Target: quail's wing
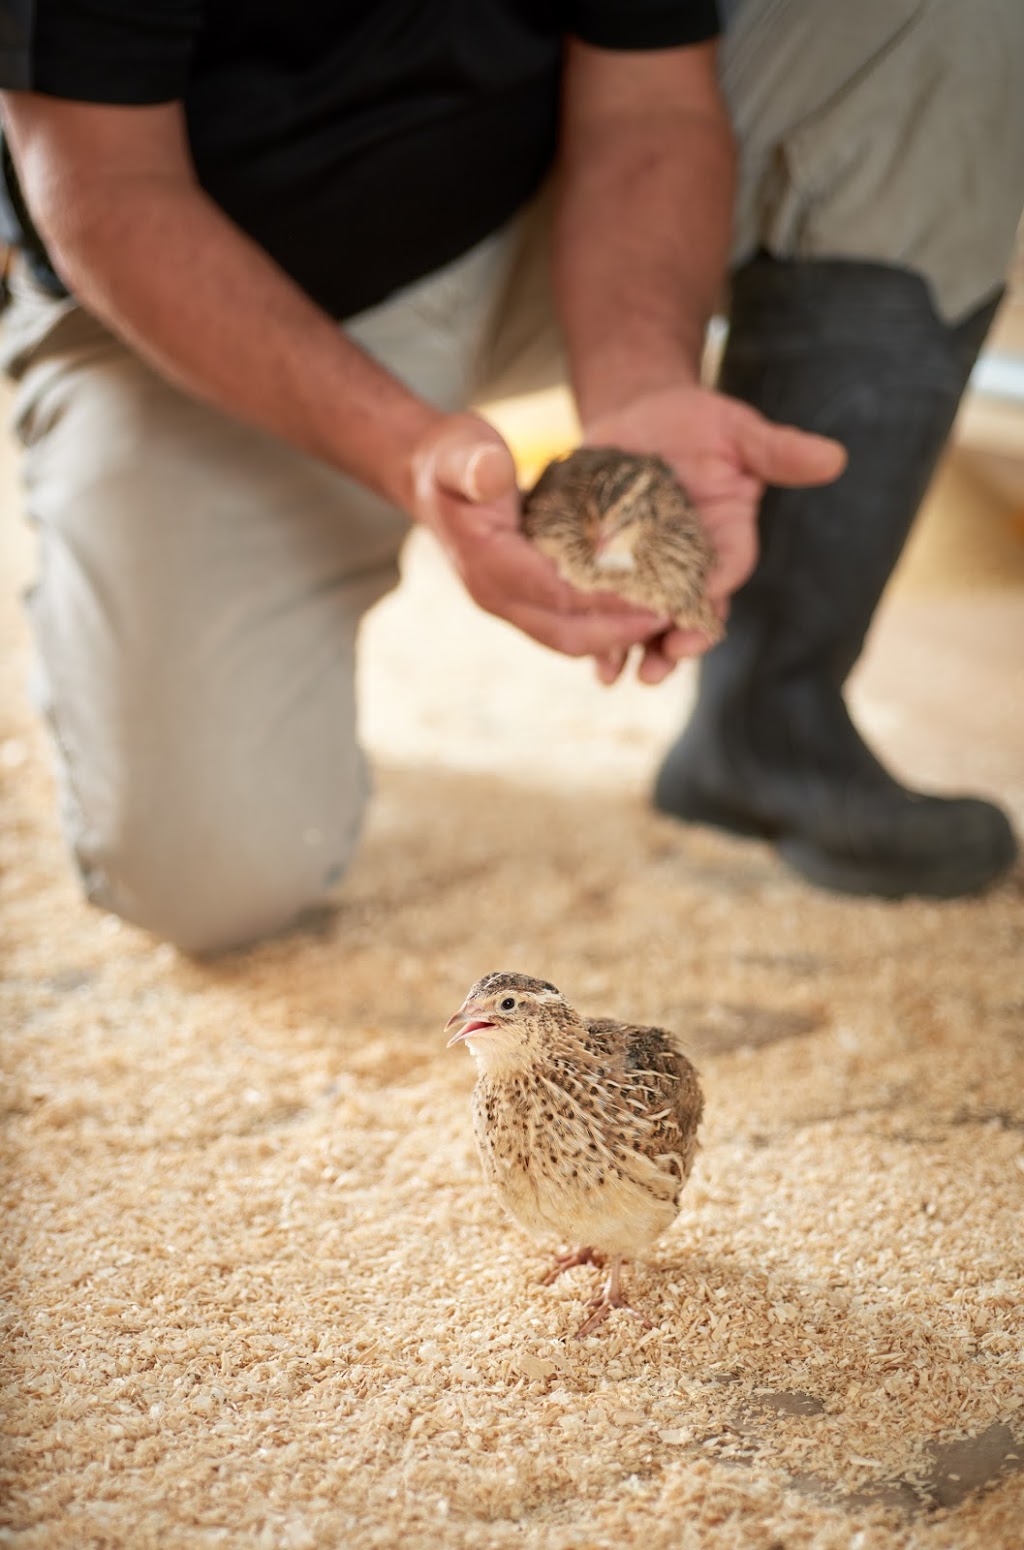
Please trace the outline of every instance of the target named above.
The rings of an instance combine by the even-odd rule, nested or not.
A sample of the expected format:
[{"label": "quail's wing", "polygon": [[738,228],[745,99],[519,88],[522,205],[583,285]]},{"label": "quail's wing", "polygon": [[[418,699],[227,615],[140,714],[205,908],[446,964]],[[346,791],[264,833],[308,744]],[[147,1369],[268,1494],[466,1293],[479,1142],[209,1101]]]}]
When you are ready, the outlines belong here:
[{"label": "quail's wing", "polygon": [[703,1096],[697,1072],[684,1052],[676,1036],[657,1027],[631,1025],[601,1019],[588,1021],[588,1041],[608,1057],[626,1114],[635,1117],[647,1140],[648,1156],[657,1156],[662,1166],[674,1177],[677,1192],[688,1178],[697,1148],[697,1132],[703,1111]]}]

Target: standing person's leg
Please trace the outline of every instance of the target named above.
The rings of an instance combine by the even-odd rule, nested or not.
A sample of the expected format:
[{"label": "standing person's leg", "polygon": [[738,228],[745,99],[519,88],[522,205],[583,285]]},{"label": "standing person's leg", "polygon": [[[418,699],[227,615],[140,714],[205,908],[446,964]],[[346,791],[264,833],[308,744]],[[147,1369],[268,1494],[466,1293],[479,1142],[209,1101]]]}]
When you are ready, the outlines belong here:
[{"label": "standing person's leg", "polygon": [[770,417],[838,438],[849,450],[848,470],[832,487],[767,491],[761,511],[761,554],[755,575],[733,601],[726,640],[702,663],[698,707],[658,775],[656,803],[675,816],[773,837],[796,869],[825,886],[859,893],[956,895],[983,887],[1004,872],[1016,853],[1011,829],[1000,809],[977,799],[924,798],[901,787],[873,757],[849,719],[841,692],[946,440],[964,387],[995,310],[1024,196],[1024,10],[1013,0],[982,0],[968,8],[949,0],[862,0],[856,7],[824,9],[817,0],[743,0],[724,49],[724,78],[742,146],[743,164],[730,332],[719,385]]},{"label": "standing person's leg", "polygon": [[[368,787],[356,736],[355,649],[360,617],[397,579],[397,555],[408,526],[403,515],[332,470],[172,389],[74,302],[54,301],[21,277],[3,324],[3,359],[18,388],[15,421],[24,444],[25,508],[39,535],[39,578],[31,596],[39,697],[54,734],[65,831],[91,900],[196,952],[228,947],[280,928],[325,897],[352,854]],[[463,406],[478,337],[504,262],[503,237],[350,324],[357,340],[442,408]]]}]

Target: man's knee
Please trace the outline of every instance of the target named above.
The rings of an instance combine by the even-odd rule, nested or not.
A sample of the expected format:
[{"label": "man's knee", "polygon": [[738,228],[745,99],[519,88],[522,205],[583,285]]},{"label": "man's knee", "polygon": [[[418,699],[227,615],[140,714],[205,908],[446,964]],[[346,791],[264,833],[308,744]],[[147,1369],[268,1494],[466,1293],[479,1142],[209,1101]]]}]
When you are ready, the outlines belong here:
[{"label": "man's knee", "polygon": [[153,804],[137,789],[132,802],[119,812],[110,813],[102,828],[90,823],[70,835],[87,897],[100,907],[192,953],[210,953],[238,947],[289,928],[303,912],[325,903],[348,865],[358,839],[363,807],[362,795],[325,813],[290,803],[290,815],[268,799],[262,815],[250,792],[237,802],[191,804],[179,794],[169,805],[165,793]]}]

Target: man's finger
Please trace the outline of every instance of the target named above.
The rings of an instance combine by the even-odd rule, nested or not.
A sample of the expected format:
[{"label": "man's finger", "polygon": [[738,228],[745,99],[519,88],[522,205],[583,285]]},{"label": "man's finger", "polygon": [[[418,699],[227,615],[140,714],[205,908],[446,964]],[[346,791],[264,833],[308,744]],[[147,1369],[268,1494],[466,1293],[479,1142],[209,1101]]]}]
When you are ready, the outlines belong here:
[{"label": "man's finger", "polygon": [[507,602],[500,608],[492,611],[543,644],[565,655],[576,657],[589,656],[610,660],[651,638],[646,623],[630,623],[621,617],[592,614],[569,616],[524,602]]},{"label": "man's finger", "polygon": [[595,666],[598,679],[604,686],[611,686],[618,680],[622,673],[628,658],[628,653],[624,650],[619,650],[606,653],[595,658]]},{"label": "man's finger", "polygon": [[638,681],[648,685],[655,685],[661,682],[673,671],[676,663],[665,656],[661,641],[648,643],[646,647],[637,671]]},{"label": "man's finger", "polygon": [[674,628],[668,632],[659,643],[661,651],[669,662],[676,664],[686,659],[698,657],[709,651],[713,643],[708,635],[698,630]]}]

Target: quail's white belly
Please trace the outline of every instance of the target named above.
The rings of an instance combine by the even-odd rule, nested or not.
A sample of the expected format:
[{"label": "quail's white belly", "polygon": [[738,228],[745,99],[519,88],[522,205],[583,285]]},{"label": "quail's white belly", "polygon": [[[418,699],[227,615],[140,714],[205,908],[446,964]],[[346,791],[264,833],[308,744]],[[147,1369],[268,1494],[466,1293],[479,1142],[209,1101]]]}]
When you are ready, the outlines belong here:
[{"label": "quail's white belly", "polygon": [[602,1184],[594,1178],[577,1179],[535,1156],[524,1169],[518,1162],[506,1164],[493,1156],[483,1159],[486,1173],[505,1209],[534,1237],[553,1237],[565,1243],[583,1244],[610,1254],[631,1257],[643,1251],[670,1226],[678,1212],[671,1194],[656,1192],[638,1180],[606,1172]]}]

